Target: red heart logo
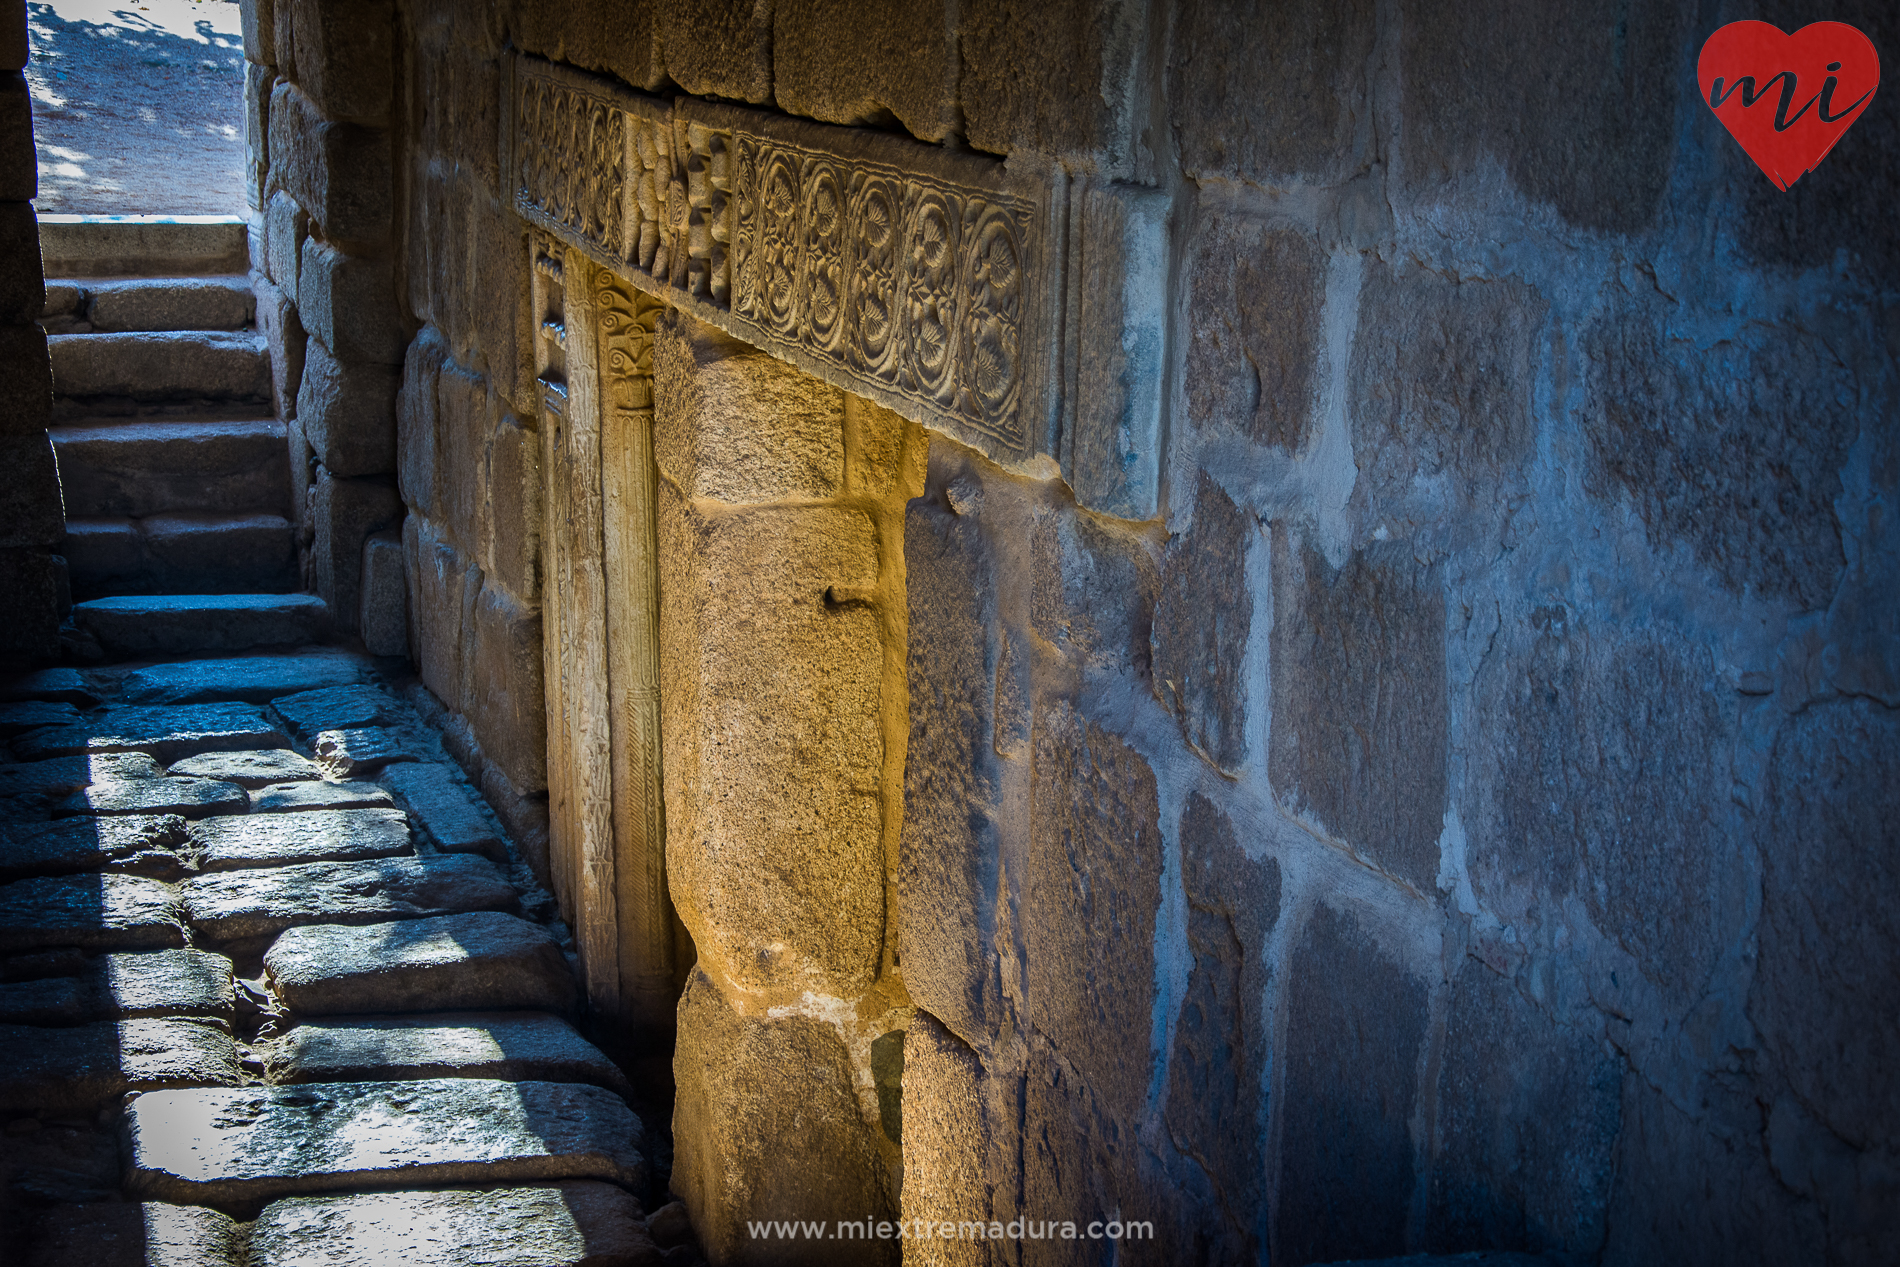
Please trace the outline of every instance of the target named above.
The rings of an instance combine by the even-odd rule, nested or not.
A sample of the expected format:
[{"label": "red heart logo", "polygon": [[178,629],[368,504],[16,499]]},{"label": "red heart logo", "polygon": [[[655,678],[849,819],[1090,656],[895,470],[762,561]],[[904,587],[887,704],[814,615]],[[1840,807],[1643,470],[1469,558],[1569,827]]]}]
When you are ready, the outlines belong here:
[{"label": "red heart logo", "polygon": [[1871,42],[1858,30],[1841,22],[1814,22],[1791,35],[1766,22],[1750,20],[1727,24],[1711,35],[1700,52],[1697,71],[1703,100],[1774,184],[1784,191],[1819,164],[1870,102],[1879,80],[1879,59]]}]

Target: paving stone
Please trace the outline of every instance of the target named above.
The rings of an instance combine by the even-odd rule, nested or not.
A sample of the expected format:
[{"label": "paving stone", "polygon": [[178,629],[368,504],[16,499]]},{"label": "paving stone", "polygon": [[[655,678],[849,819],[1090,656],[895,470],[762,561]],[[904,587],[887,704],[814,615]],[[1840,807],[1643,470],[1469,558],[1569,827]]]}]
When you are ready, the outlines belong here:
[{"label": "paving stone", "polygon": [[641,1267],[662,1261],[640,1218],[641,1208],[632,1195],[611,1185],[589,1180],[571,1180],[556,1185],[492,1190],[450,1190],[291,1198],[271,1203],[253,1226],[251,1245],[251,1267],[310,1267],[399,1260],[411,1267],[461,1267],[465,1264],[508,1264],[515,1267]]},{"label": "paving stone", "polygon": [[455,1079],[151,1092],[127,1107],[128,1187],[134,1194],[168,1200],[233,1204],[304,1193],[369,1188],[465,1183],[502,1184],[570,1178],[595,1178],[637,1189],[646,1182],[646,1162],[635,1145],[644,1133],[641,1122],[614,1093],[584,1084]]},{"label": "paving stone", "polygon": [[[236,594],[209,595],[177,594],[101,598],[74,605],[74,619],[112,653],[125,656],[164,652],[243,650],[255,646],[308,643],[327,631],[330,622],[326,604],[309,594]],[[272,440],[276,464],[283,465],[284,439],[281,434]]]},{"label": "paving stone", "polygon": [[208,873],[242,868],[347,861],[390,857],[410,853],[410,835],[406,817],[398,810],[373,808],[233,817],[203,821],[193,826],[192,837],[200,869]]},{"label": "paving stone", "polygon": [[398,701],[381,689],[366,685],[351,685],[304,692],[271,701],[273,708],[299,737],[309,739],[326,730],[340,730],[396,724],[405,719]]},{"label": "paving stone", "polygon": [[479,858],[456,856],[300,865],[270,869],[252,869],[194,878],[181,887],[191,926],[204,936],[220,940],[274,936],[292,927],[310,924],[367,924],[477,910],[515,910],[516,894],[490,863]]},{"label": "paving stone", "polygon": [[246,788],[259,788],[276,783],[321,778],[321,772],[316,765],[289,749],[265,749],[260,750],[202,754],[174,764],[169,772],[174,775],[227,781]]},{"label": "paving stone", "polygon": [[386,790],[374,784],[362,782],[310,781],[273,785],[252,793],[252,813],[294,812],[328,809],[378,808],[394,805],[394,800]]},{"label": "paving stone", "polygon": [[97,781],[159,777],[164,771],[145,753],[111,753],[54,758],[0,766],[0,797],[63,795]]},{"label": "paving stone", "polygon": [[100,698],[78,669],[53,668],[0,678],[0,701],[39,700],[71,703],[80,707],[90,707],[100,702]]},{"label": "paving stone", "polygon": [[242,1267],[244,1260],[244,1228],[228,1215],[203,1207],[147,1203],[102,1203],[45,1210],[35,1217],[29,1267]]},{"label": "paving stone", "polygon": [[26,701],[0,705],[0,738],[6,738],[45,726],[81,724],[82,719],[78,709],[69,703],[42,701]]},{"label": "paving stone", "polygon": [[447,853],[479,853],[498,859],[505,857],[505,846],[494,825],[478,809],[467,790],[445,767],[434,762],[400,766],[386,771],[381,778],[417,818],[433,843]]},{"label": "paving stone", "polygon": [[76,947],[67,946],[0,957],[0,982],[22,982],[57,977],[78,977],[86,972],[91,961],[85,953]]},{"label": "paving stone", "polygon": [[184,914],[177,887],[146,877],[110,875],[32,878],[0,886],[0,953],[60,946],[75,946],[91,950],[124,950],[174,948],[184,946]]},{"label": "paving stone", "polygon": [[509,914],[473,912],[384,924],[368,929],[323,925],[292,928],[282,934],[264,955],[265,978],[280,1002],[299,1015],[465,1009],[525,1009],[568,1011],[577,1001],[573,975],[557,943],[543,927]]},{"label": "paving stone", "polygon": [[339,778],[357,775],[370,775],[390,764],[417,761],[420,757],[398,732],[385,728],[357,728],[320,731],[315,743],[315,752],[325,771]]},{"label": "paving stone", "polygon": [[127,1092],[198,1086],[236,1086],[240,1079],[237,1054],[231,1036],[217,1026],[191,1020],[149,1018],[60,1028],[0,1024],[0,1111],[39,1113],[54,1116],[70,1112],[91,1113]]},{"label": "paving stone", "polygon": [[222,1022],[228,1029],[233,1017],[235,1002],[231,962],[222,955],[188,949],[132,954],[115,954],[82,961],[76,974],[0,984],[0,1023],[12,1025],[59,1026],[144,1017],[195,1017]]},{"label": "paving stone", "polygon": [[366,668],[359,659],[341,652],[316,652],[302,655],[190,661],[151,667],[128,675],[123,685],[123,698],[134,704],[183,704],[227,700],[264,701],[305,690],[361,682]]},{"label": "paving stone", "polygon": [[627,1095],[631,1091],[622,1072],[604,1054],[559,1017],[544,1014],[452,1013],[428,1016],[299,1025],[274,1043],[265,1058],[266,1081],[277,1084],[455,1077],[528,1081],[587,1082]]},{"label": "paving stone", "polygon": [[205,779],[161,777],[97,782],[73,794],[53,810],[55,816],[143,814],[176,814],[193,819],[219,814],[243,813],[250,802],[243,789],[232,783]]},{"label": "paving stone", "polygon": [[52,876],[106,870],[167,880],[181,878],[189,868],[186,819],[177,814],[123,816],[99,819],[62,819],[47,823],[0,824],[0,882],[35,876]]},{"label": "paving stone", "polygon": [[141,751],[166,764],[200,752],[289,747],[288,738],[265,719],[260,709],[246,704],[222,703],[170,708],[123,708],[109,711],[103,718],[75,727],[51,728],[16,738],[10,746],[23,762],[88,753]]}]

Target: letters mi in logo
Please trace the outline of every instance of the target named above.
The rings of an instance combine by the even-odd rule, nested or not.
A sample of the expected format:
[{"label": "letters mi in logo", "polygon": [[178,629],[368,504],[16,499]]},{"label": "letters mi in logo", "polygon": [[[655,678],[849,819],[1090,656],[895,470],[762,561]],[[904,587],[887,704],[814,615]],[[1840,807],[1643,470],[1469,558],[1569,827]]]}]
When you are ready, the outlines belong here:
[{"label": "letters mi in logo", "polygon": [[1766,22],[1750,20],[1727,24],[1712,34],[1702,47],[1697,70],[1703,100],[1774,184],[1785,191],[1819,164],[1872,101],[1879,79],[1879,59],[1873,44],[1856,28],[1839,22],[1816,22],[1789,34]]}]

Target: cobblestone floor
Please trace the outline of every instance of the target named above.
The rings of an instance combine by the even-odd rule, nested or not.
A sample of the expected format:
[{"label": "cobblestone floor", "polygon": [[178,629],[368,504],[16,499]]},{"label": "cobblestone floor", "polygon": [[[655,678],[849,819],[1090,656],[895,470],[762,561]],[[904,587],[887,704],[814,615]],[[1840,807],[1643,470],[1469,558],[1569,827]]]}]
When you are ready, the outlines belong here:
[{"label": "cobblestone floor", "polygon": [[680,1207],[664,1199],[665,1139],[643,1126],[667,1111],[640,1099],[620,1068],[582,1036],[569,941],[550,900],[417,711],[361,657],[324,650],[48,671],[0,680],[0,1233],[6,1262],[286,1267],[290,1264],[622,1264],[698,1262]]}]

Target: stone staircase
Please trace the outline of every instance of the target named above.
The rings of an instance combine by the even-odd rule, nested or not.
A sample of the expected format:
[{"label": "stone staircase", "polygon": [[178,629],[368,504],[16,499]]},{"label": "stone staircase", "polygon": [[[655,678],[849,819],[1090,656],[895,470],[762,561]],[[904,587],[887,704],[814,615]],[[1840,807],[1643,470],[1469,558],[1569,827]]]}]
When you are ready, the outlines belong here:
[{"label": "stone staircase", "polygon": [[325,605],[300,590],[287,437],[273,400],[268,349],[256,329],[243,221],[214,218],[47,217],[40,224],[48,297],[41,321],[49,335],[56,392],[53,437],[69,531],[64,545],[78,625],[112,655],[304,643],[322,636],[328,625]]}]

